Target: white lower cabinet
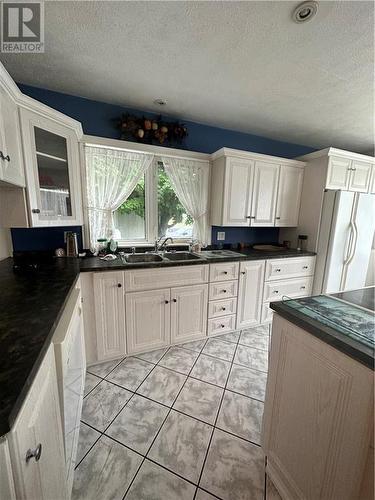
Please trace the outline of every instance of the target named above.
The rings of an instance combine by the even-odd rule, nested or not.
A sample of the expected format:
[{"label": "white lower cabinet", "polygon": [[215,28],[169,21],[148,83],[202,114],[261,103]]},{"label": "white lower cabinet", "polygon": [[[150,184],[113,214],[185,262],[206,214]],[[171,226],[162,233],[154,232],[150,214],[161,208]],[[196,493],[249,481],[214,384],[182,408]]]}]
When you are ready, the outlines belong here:
[{"label": "white lower cabinet", "polygon": [[263,289],[265,266],[265,260],[260,261],[249,261],[241,262],[240,268],[239,281],[237,320],[236,328],[240,329],[253,326],[259,324],[261,321],[261,313]]},{"label": "white lower cabinet", "polygon": [[58,390],[53,345],[51,345],[47,352],[29,391],[26,399],[8,436],[17,499],[44,500],[53,500],[67,499],[65,458]]},{"label": "white lower cabinet", "polygon": [[83,272],[82,287],[87,363],[91,364],[132,354],[198,339],[207,336],[251,327],[272,321],[271,301],[279,300],[285,295],[300,297],[310,294],[315,256],[265,260],[253,260],[238,262],[222,262],[202,265],[100,272],[89,278]]},{"label": "white lower cabinet", "polygon": [[196,338],[200,338],[206,334],[207,323],[208,284],[175,288],[171,288],[171,343],[177,343],[192,340]]},{"label": "white lower cabinet", "polygon": [[124,294],[124,275],[123,271],[115,272],[106,271],[108,272],[94,273],[93,280],[96,327],[96,344],[98,361],[124,356],[126,353],[125,307]]},{"label": "white lower cabinet", "polygon": [[128,352],[131,353],[139,352],[143,350],[151,350],[166,346],[170,343],[170,289],[161,289],[141,292],[135,292],[126,294],[126,324],[127,330]]},{"label": "white lower cabinet", "polygon": [[229,315],[217,318],[212,318],[208,320],[208,335],[214,335],[226,333],[233,331],[235,329],[236,321],[236,315]]},{"label": "white lower cabinet", "polygon": [[373,475],[366,467],[370,447],[373,442],[374,410],[374,379],[372,370],[275,313],[272,329],[272,338],[263,421],[261,444],[267,459],[266,472],[284,499],[325,500],[363,500],[373,498],[373,494],[365,487],[366,480],[373,481]]}]

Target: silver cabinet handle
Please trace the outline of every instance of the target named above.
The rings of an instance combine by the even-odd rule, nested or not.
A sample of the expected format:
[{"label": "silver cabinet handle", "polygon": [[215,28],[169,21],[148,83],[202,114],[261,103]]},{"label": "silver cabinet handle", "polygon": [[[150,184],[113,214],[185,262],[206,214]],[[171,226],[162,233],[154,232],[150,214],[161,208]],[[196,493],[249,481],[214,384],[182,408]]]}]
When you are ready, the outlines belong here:
[{"label": "silver cabinet handle", "polygon": [[272,292],[275,294],[278,294],[280,292],[276,290]]},{"label": "silver cabinet handle", "polygon": [[308,269],[308,266],[304,265],[306,266],[303,266],[303,269]]},{"label": "silver cabinet handle", "polygon": [[42,452],[42,445],[40,442],[34,450],[28,449],[26,453],[26,462],[27,464],[30,460],[30,459],[34,457],[36,462],[37,462],[40,460]]},{"label": "silver cabinet handle", "polygon": [[275,269],[275,272],[281,272],[281,269],[277,268],[279,269]]},{"label": "silver cabinet handle", "polygon": [[300,289],[302,290],[306,289],[306,286],[301,286]]},{"label": "silver cabinet handle", "polygon": [[40,209],[32,209],[32,213],[39,214],[40,213]]},{"label": "silver cabinet handle", "polygon": [[274,219],[279,220],[281,219],[281,217],[277,217]]}]

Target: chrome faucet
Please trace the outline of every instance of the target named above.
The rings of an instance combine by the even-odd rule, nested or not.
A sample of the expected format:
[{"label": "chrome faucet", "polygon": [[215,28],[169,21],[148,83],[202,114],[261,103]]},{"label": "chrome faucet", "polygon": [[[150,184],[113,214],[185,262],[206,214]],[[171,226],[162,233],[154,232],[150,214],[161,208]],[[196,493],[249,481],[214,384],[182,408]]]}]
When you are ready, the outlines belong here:
[{"label": "chrome faucet", "polygon": [[173,245],[173,239],[170,237],[166,237],[162,243],[160,245],[160,243],[163,238],[164,237],[161,237],[155,241],[155,252],[157,253],[162,250],[165,249],[167,241],[170,240]]}]

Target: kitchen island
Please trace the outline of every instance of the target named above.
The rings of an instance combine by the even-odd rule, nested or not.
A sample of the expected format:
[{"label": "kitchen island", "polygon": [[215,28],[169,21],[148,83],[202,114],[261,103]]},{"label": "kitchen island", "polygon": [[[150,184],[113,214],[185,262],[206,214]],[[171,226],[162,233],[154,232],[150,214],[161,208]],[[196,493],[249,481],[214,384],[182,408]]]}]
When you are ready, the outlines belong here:
[{"label": "kitchen island", "polygon": [[271,308],[275,311],[272,329],[272,338],[262,437],[262,445],[267,457],[267,473],[283,499],[294,500],[300,499],[365,500],[373,498],[373,446],[374,334],[373,287],[365,290],[345,293],[334,296],[320,296],[284,301],[271,304]]}]

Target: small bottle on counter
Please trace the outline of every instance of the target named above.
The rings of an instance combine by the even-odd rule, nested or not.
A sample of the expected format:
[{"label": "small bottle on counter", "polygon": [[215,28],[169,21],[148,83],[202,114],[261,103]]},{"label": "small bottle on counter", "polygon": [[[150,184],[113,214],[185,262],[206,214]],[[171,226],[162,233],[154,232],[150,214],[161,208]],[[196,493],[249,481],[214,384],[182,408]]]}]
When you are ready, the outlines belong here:
[{"label": "small bottle on counter", "polygon": [[297,248],[298,251],[306,251],[307,249],[307,242],[308,236],[306,235],[298,235],[298,239]]}]

